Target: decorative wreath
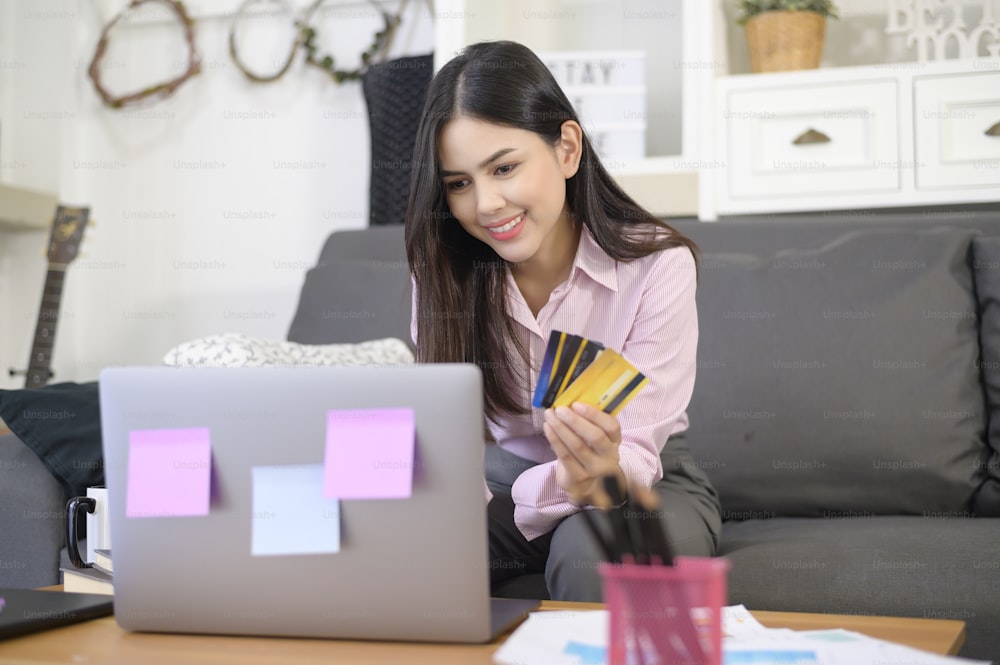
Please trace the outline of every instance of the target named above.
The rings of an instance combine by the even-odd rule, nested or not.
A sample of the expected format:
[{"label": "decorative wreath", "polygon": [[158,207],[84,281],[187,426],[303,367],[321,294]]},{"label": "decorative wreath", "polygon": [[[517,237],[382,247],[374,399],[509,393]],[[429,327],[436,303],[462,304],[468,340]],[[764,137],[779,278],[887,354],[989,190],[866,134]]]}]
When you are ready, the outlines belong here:
[{"label": "decorative wreath", "polygon": [[234,63],[247,78],[255,82],[271,82],[280,78],[288,71],[297,51],[302,47],[306,52],[305,60],[307,64],[317,67],[327,72],[336,83],[360,79],[364,71],[377,55],[384,55],[390,45],[396,29],[399,25],[407,0],[402,0],[397,13],[393,15],[380,9],[374,0],[368,0],[382,16],[385,28],[375,33],[372,44],[361,55],[361,64],[353,70],[336,69],[333,55],[318,55],[316,43],[318,32],[310,23],[313,15],[325,0],[316,0],[305,9],[300,17],[292,19],[296,30],[296,36],[283,66],[273,74],[263,75],[252,72],[241,62],[236,46],[236,29],[240,20],[250,6],[260,2],[275,2],[281,5],[286,14],[293,15],[286,0],[243,0],[236,12],[231,26],[229,38],[229,52]]},{"label": "decorative wreath", "polygon": [[[247,78],[254,82],[261,83],[273,82],[279,79],[288,71],[298,50],[305,43],[305,27],[310,16],[319,4],[315,2],[306,10],[301,18],[295,18],[287,0],[244,0],[237,9],[230,27],[229,40],[229,53],[234,64]],[[257,74],[246,67],[240,59],[236,46],[236,36],[237,26],[249,7],[260,2],[272,2],[278,4],[287,15],[292,16],[292,20],[296,30],[296,37],[285,61],[281,68],[272,74]]]},{"label": "decorative wreath", "polygon": [[[396,14],[392,15],[382,9],[373,1],[369,1],[382,16],[384,23],[383,30],[376,32],[372,43],[361,55],[361,64],[353,70],[342,70],[336,68],[334,58],[329,54],[321,56],[317,55],[317,49],[315,43],[317,33],[314,27],[308,25],[304,28],[305,40],[303,45],[306,50],[306,62],[327,72],[337,84],[341,83],[347,80],[359,80],[367,67],[377,54],[384,56],[401,21],[401,16],[404,10],[407,0],[402,0]],[[325,0],[316,0],[310,9],[315,10]]]},{"label": "decorative wreath", "polygon": [[[128,6],[121,11],[104,27],[88,69],[88,75],[104,104],[115,109],[120,109],[151,97],[164,98],[169,97],[185,82],[201,71],[201,61],[195,45],[194,32],[194,21],[189,17],[181,0],[131,0]],[[101,62],[108,48],[110,31],[128,12],[150,2],[155,2],[166,5],[173,13],[181,25],[188,48],[188,62],[186,70],[176,78],[156,84],[135,92],[117,96],[109,92],[102,83],[100,73]]]}]

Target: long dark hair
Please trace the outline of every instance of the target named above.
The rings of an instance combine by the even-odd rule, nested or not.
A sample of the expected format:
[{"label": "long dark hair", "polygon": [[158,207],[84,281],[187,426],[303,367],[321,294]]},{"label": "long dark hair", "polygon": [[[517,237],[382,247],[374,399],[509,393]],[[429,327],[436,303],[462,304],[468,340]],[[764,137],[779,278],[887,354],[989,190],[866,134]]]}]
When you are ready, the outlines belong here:
[{"label": "long dark hair", "polygon": [[[527,377],[518,375],[508,357],[513,352],[527,360],[526,349],[506,308],[506,263],[491,247],[468,234],[450,212],[439,170],[437,143],[442,128],[455,117],[465,117],[532,131],[554,146],[560,139],[563,122],[580,120],[545,64],[528,47],[508,41],[474,43],[445,65],[430,83],[415,144],[405,232],[407,259],[417,290],[417,362],[471,362],[483,369],[485,414],[494,421],[500,413],[525,414],[529,408],[517,400],[512,386],[528,386]],[[627,262],[667,248],[682,246],[697,252],[693,242],[642,208],[621,189],[604,168],[584,132],[578,172],[566,181],[566,200],[572,218],[586,225],[598,245],[613,259]]]}]

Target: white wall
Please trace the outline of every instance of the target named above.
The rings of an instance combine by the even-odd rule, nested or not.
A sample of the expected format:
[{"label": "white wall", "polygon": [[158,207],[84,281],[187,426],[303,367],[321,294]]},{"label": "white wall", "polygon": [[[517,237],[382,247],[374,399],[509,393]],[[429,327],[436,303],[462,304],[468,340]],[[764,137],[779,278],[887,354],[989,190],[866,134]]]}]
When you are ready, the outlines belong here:
[{"label": "white wall", "polygon": [[[82,256],[69,266],[53,362],[57,380],[94,380],[102,367],[117,364],[158,364],[166,350],[185,340],[224,331],[283,340],[292,316],[305,271],[314,263],[324,238],[333,230],[367,226],[369,156],[368,120],[359,82],[336,86],[325,74],[298,61],[278,83],[256,85],[246,80],[228,57],[229,15],[203,15],[197,24],[197,41],[204,72],[182,86],[169,100],[118,112],[102,105],[85,73],[103,24],[126,0],[0,0],[0,181],[54,191],[64,203],[89,205],[97,227],[87,229]],[[0,334],[0,387],[18,387],[24,379],[6,379],[7,367],[26,365],[46,266],[41,254],[48,240],[45,233],[0,233]],[[134,17],[116,27],[104,67],[106,86],[126,90],[167,78],[180,69],[186,52],[176,24],[155,19],[164,14],[154,8],[151,15]],[[322,51],[332,51],[340,66],[353,66],[381,23],[366,1],[329,0],[316,22]],[[246,46],[246,59],[261,71],[269,70],[291,38],[286,18],[272,14],[242,24],[259,51]],[[431,52],[434,26],[426,4],[412,1],[390,56]],[[216,7],[236,6],[228,0],[214,0]],[[394,12],[396,2],[382,3]]]},{"label": "white wall", "polygon": [[[82,257],[70,266],[53,363],[58,380],[90,380],[110,364],[158,363],[167,350],[181,341],[230,330],[275,339],[284,338],[304,275],[330,230],[366,226],[369,149],[366,111],[358,83],[335,86],[323,73],[297,62],[285,78],[267,86],[249,83],[230,61],[226,46],[231,10],[240,0],[188,0],[199,13],[197,36],[204,72],[181,87],[171,99],[137,109],[116,112],[102,106],[85,74],[103,23],[128,0],[0,0],[0,182],[56,191],[65,203],[89,205],[98,226],[87,231]],[[439,0],[436,21],[468,21],[468,40],[515,36],[535,48],[623,48],[652,39],[660,50],[649,66],[655,107],[679,119],[679,1],[660,0],[469,0],[467,15],[451,16],[447,0]],[[22,379],[7,379],[6,368],[26,365],[45,272],[45,233],[0,233],[0,387],[20,386]],[[147,19],[136,16],[117,28],[104,68],[107,85],[124,90],[161,80],[179,70],[185,50],[175,23]],[[884,35],[886,0],[838,0],[842,20],[829,22],[823,67],[909,61],[915,57],[902,38]],[[354,64],[380,23],[365,0],[328,0],[319,21],[321,46],[344,64]],[[272,15],[248,21],[246,59],[262,71],[270,70],[290,38],[287,18]],[[433,44],[431,15],[422,0],[413,0],[391,55],[429,53]],[[713,0],[727,9],[722,28],[731,74],[749,71],[744,32],[732,22],[734,0]],[[681,125],[668,117],[650,124],[650,154],[675,154],[680,140]],[[398,0],[378,0],[393,10]],[[289,0],[300,8],[310,0]]]}]

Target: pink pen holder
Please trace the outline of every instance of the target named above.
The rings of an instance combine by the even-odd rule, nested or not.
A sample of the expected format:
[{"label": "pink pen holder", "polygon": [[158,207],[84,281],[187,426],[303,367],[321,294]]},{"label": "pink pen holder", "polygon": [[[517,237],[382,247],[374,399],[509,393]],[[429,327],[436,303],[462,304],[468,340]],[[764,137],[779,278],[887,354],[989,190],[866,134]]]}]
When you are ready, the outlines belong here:
[{"label": "pink pen holder", "polygon": [[676,557],[673,566],[604,563],[600,568],[603,579],[604,600],[608,607],[610,620],[609,665],[650,665],[654,663],[677,665],[722,665],[722,609],[726,601],[726,580],[729,562],[722,558]]}]

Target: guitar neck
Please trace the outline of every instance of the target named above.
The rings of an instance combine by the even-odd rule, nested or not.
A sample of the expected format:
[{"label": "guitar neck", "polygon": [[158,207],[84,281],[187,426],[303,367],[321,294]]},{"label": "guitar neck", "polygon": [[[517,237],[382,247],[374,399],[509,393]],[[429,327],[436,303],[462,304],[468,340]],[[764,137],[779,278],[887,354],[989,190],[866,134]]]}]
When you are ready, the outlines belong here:
[{"label": "guitar neck", "polygon": [[50,264],[46,277],[27,373],[26,388],[40,388],[46,385],[50,376],[50,367],[63,289],[65,266],[57,266]]}]

